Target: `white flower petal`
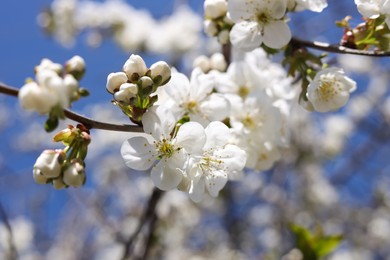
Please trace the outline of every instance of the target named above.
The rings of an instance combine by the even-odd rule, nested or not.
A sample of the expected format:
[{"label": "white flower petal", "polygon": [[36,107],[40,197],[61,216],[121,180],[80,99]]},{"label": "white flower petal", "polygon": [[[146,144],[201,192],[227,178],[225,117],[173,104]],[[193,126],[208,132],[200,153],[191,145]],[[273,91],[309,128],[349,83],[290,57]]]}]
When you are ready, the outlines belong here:
[{"label": "white flower petal", "polygon": [[271,1],[263,1],[263,8],[269,10],[269,14],[272,18],[276,19],[280,19],[285,15],[287,8],[287,1],[285,0],[275,0]]},{"label": "white flower petal", "polygon": [[228,10],[230,19],[234,22],[236,22],[247,19],[251,18],[253,15],[253,10],[255,6],[254,1],[246,1],[243,4],[243,0],[229,0],[228,3]]},{"label": "white flower petal", "polygon": [[205,179],[203,178],[199,179],[201,180],[195,181],[197,180],[192,180],[189,192],[189,195],[192,201],[196,202],[196,203],[201,201],[204,195],[205,189]]},{"label": "white flower petal", "polygon": [[230,133],[229,129],[226,125],[221,122],[217,121],[213,121],[206,127],[205,131],[207,138],[207,140],[203,148],[205,150],[207,150],[213,148],[221,147],[227,144],[230,138]]},{"label": "white flower petal", "polygon": [[279,49],[283,47],[288,44],[291,39],[291,32],[287,24],[283,21],[274,21],[264,26],[264,33],[263,38],[264,44],[271,48]]},{"label": "white flower petal", "polygon": [[169,163],[169,159],[165,160],[166,159],[163,159],[159,162],[158,162],[156,166],[152,168],[151,175],[151,177],[155,186],[162,190],[170,190],[176,188],[180,183],[183,177],[181,170],[177,168],[172,168]]},{"label": "white flower petal", "polygon": [[148,141],[145,137],[134,137],[127,140],[122,144],[121,149],[121,154],[124,160],[126,165],[131,168],[137,170],[147,170],[153,165],[157,158],[155,149]]},{"label": "white flower petal", "polygon": [[208,173],[206,177],[205,176],[206,187],[209,192],[211,196],[216,197],[218,196],[220,190],[226,185],[228,178],[226,172],[222,171],[215,171]]},{"label": "white flower petal", "polygon": [[215,151],[214,155],[218,157],[219,159],[223,161],[223,166],[224,168],[227,172],[231,172],[242,171],[245,166],[247,158],[246,159],[246,154],[244,150],[235,145],[234,145],[229,144],[224,147],[224,149],[219,149]]},{"label": "white flower petal", "polygon": [[176,144],[182,146],[189,153],[199,153],[201,152],[203,147],[206,140],[206,137],[204,129],[202,125],[196,122],[190,122],[183,124],[180,128],[175,139],[176,140]]},{"label": "white flower petal", "polygon": [[156,140],[160,140],[164,138],[168,138],[175,125],[176,121],[173,115],[170,110],[163,106],[154,106],[150,108],[143,116],[142,120],[144,132],[153,136]]},{"label": "white flower petal", "polygon": [[243,22],[236,23],[233,27],[230,33],[230,40],[231,42],[234,46],[235,47],[244,51],[250,51],[260,46],[262,42],[262,39],[261,32],[259,31],[257,22],[253,22],[241,21]]},{"label": "white flower petal", "polygon": [[176,72],[172,73],[170,81],[164,86],[164,88],[166,92],[174,101],[178,103],[187,102],[189,93],[190,85],[189,79],[183,74],[181,73]]},{"label": "white flower petal", "polygon": [[211,121],[217,121],[223,120],[229,116],[230,112],[230,104],[228,100],[221,94],[216,93],[212,93],[204,102],[201,103],[200,108],[201,113],[207,118]]},{"label": "white flower petal", "polygon": [[191,76],[189,92],[189,100],[197,101],[201,101],[205,99],[207,95],[211,93],[213,89],[214,83],[211,76],[203,73],[200,68],[195,68],[192,73]]}]

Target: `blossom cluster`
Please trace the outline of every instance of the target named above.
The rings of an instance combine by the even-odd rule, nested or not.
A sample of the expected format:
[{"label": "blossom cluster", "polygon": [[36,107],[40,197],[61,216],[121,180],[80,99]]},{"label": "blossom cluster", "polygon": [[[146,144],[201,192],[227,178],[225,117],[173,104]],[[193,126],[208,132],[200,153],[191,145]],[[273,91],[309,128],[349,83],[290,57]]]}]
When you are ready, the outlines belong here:
[{"label": "blossom cluster", "polygon": [[321,12],[327,5],[326,0],[317,1],[297,0],[278,0],[274,1],[264,0],[249,1],[233,0],[228,1],[224,0],[206,0],[204,4],[204,10],[205,20],[204,25],[206,34],[210,36],[217,36],[220,43],[225,44],[230,41],[235,47],[245,51],[251,51],[263,44],[270,48],[279,49],[287,45],[291,38],[291,32],[286,22],[286,18],[287,12],[299,11],[307,9],[317,12]]},{"label": "blossom cluster", "polygon": [[156,54],[185,53],[196,48],[199,43],[199,39],[202,28],[201,23],[201,19],[196,13],[186,6],[182,6],[178,8],[173,15],[156,21],[149,12],[145,10],[138,10],[129,5],[124,1],[89,1],[67,0],[55,0],[48,9],[40,14],[38,21],[43,28],[50,33],[61,43],[66,46],[72,46],[76,35],[82,32],[86,32],[87,36],[87,44],[93,47],[98,47],[107,35],[111,36],[118,45],[126,51],[145,50]]},{"label": "blossom cluster", "polygon": [[67,128],[59,132],[54,138],[54,142],[62,142],[66,146],[64,149],[48,150],[44,150],[35,162],[33,170],[33,176],[36,183],[41,184],[51,183],[56,189],[60,189],[68,187],[79,187],[84,184],[86,180],[84,160],[87,154],[88,146],[90,143],[90,138],[89,131],[84,126],[80,125],[76,127],[69,125]]},{"label": "blossom cluster", "polygon": [[77,101],[80,97],[89,95],[87,91],[79,86],[79,81],[82,77],[85,71],[85,64],[84,59],[79,56],[75,56],[66,62],[65,67],[48,59],[43,59],[39,65],[35,67],[36,80],[28,79],[27,78],[26,83],[20,90],[18,96],[21,105],[24,109],[37,112],[41,114],[49,114],[49,117],[46,128],[48,130],[52,130],[58,125],[58,118],[63,118],[63,109],[70,107],[72,102]]},{"label": "blossom cluster", "polygon": [[107,78],[106,90],[113,95],[115,102],[132,121],[139,124],[146,109],[154,104],[157,100],[157,96],[154,94],[159,87],[167,83],[171,77],[171,70],[168,64],[164,61],[160,61],[153,64],[148,69],[142,57],[132,54],[125,63],[121,72],[110,73]]}]

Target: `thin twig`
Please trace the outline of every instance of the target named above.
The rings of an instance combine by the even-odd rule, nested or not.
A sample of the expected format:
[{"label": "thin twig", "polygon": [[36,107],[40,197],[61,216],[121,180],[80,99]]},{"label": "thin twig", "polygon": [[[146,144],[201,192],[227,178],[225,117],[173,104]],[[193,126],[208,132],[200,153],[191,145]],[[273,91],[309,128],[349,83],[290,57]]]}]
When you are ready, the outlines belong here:
[{"label": "thin twig", "polygon": [[290,42],[290,44],[321,50],[328,52],[344,54],[349,54],[366,56],[379,57],[388,57],[390,56],[390,52],[383,51],[379,51],[371,50],[373,51],[365,50],[360,50],[348,48],[337,44],[332,44],[321,42],[313,41],[309,41],[303,40],[293,37]]},{"label": "thin twig", "polygon": [[9,255],[8,256],[10,260],[17,259],[17,250],[15,244],[14,244],[12,227],[11,226],[8,220],[7,214],[6,213],[2,206],[1,202],[0,205],[0,218],[4,224],[6,229],[8,232],[9,253]]},{"label": "thin twig", "polygon": [[124,252],[122,256],[122,260],[128,259],[132,251],[133,245],[135,241],[145,224],[153,219],[154,214],[155,216],[155,211],[158,201],[162,198],[163,192],[157,188],[154,188],[153,192],[144,211],[137,228],[134,232],[132,236],[124,243]]},{"label": "thin twig", "polygon": [[[89,129],[97,129],[114,131],[129,132],[143,132],[142,127],[135,125],[119,124],[115,124],[99,121],[86,117],[67,109],[64,109],[64,113],[67,118],[80,123],[87,127]],[[0,93],[8,95],[17,97],[19,92],[18,89],[7,85],[3,83],[0,83]]]}]

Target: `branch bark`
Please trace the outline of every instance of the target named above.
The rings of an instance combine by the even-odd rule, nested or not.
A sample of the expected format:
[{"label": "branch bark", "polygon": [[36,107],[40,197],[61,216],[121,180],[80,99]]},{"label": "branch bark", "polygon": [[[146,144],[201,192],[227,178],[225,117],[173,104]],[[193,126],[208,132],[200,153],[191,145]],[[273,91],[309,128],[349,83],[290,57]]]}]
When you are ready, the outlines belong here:
[{"label": "branch bark", "polygon": [[315,49],[322,50],[327,52],[343,54],[349,54],[366,56],[377,57],[388,57],[390,56],[390,52],[380,51],[374,51],[376,50],[370,51],[353,49],[342,46],[341,45],[325,43],[326,42],[308,41],[304,40],[293,37],[290,42],[290,44]]},{"label": "branch bark", "polygon": [[[64,113],[67,118],[82,124],[89,129],[97,129],[113,131],[130,132],[144,132],[141,126],[134,125],[120,124],[122,125],[109,123],[95,120],[81,115],[70,110],[64,108]],[[7,85],[3,83],[0,83],[0,93],[16,97],[18,96],[19,90],[16,88]]]}]

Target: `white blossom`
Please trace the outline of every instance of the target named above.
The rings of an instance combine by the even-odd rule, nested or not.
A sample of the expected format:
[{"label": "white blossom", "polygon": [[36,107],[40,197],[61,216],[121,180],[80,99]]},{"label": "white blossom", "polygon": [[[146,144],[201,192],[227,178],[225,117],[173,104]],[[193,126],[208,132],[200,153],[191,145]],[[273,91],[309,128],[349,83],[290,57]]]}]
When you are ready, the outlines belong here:
[{"label": "white blossom", "polygon": [[84,166],[78,162],[76,161],[77,162],[72,162],[64,171],[63,177],[63,181],[66,185],[74,187],[80,187],[84,182],[86,177],[85,176]]},{"label": "white blossom", "polygon": [[336,110],[345,105],[349,98],[350,92],[353,92],[356,88],[356,82],[346,76],[345,75],[343,70],[338,68],[327,68],[317,73],[315,77],[308,87],[307,93],[307,97],[310,102],[315,110],[319,112],[326,112]]},{"label": "white blossom", "polygon": [[221,122],[215,121],[209,124],[205,129],[206,137],[206,141],[202,149],[203,151],[200,155],[196,155],[191,158],[188,168],[187,176],[189,180],[187,180],[188,184],[188,190],[190,197],[193,201],[198,202],[202,200],[205,191],[207,190],[210,195],[214,197],[218,196],[219,191],[224,187],[228,180],[230,175],[237,176],[242,171],[245,166],[246,160],[246,154],[242,149],[235,145],[229,144],[230,138],[229,128]]},{"label": "white blossom", "polygon": [[[170,99],[171,109],[179,119],[184,116],[189,116],[191,121],[195,121],[200,123],[205,126],[212,121],[217,121],[224,120],[229,115],[230,109],[229,102],[223,95],[216,93],[212,93],[213,89],[213,83],[212,78],[208,75],[203,74],[199,68],[195,68],[192,73],[190,81],[184,74],[178,73],[173,73],[171,79],[164,88],[165,91]],[[164,105],[168,105],[165,102]]]},{"label": "white blossom", "polygon": [[327,6],[327,0],[288,0],[288,7],[294,11],[301,11],[307,9],[311,11],[318,12],[322,12]]},{"label": "white blossom", "polygon": [[146,170],[153,166],[151,173],[152,180],[157,187],[163,190],[169,190],[175,188],[181,181],[183,176],[182,173],[186,163],[188,153],[195,153],[201,151],[206,139],[203,126],[195,122],[189,122],[181,126],[175,135],[171,136],[176,124],[176,120],[169,110],[162,106],[155,106],[150,108],[143,116],[142,120],[145,133],[149,134],[155,139],[151,142],[144,137],[134,137],[124,142],[121,148],[121,153],[127,166],[136,170]]},{"label": "white blossom", "polygon": [[134,75],[137,75],[137,77],[140,77],[145,75],[148,69],[143,59],[139,55],[135,55],[133,53],[125,63],[123,67],[123,71],[126,73],[127,77],[131,80],[133,79]]},{"label": "white blossom", "polygon": [[230,33],[230,39],[233,45],[238,48],[245,51],[250,51],[258,47],[263,43],[268,47],[278,49],[286,45],[291,40],[291,32],[287,24],[283,19],[285,15],[287,7],[287,0],[276,0],[272,1],[268,0],[256,0],[252,1],[248,0],[243,1],[239,0],[229,0],[228,5],[229,15],[232,21],[236,23],[233,27]]},{"label": "white blossom", "polygon": [[122,72],[117,72],[113,73],[110,73],[107,77],[107,82],[106,87],[107,91],[113,94],[115,91],[119,90],[120,86],[128,81],[128,79],[126,73]]},{"label": "white blossom", "polygon": [[227,10],[227,1],[225,0],[205,0],[204,5],[204,13],[206,18],[210,18],[212,19],[220,17],[226,14]]},{"label": "white blossom", "polygon": [[[62,150],[46,150],[41,153],[41,154],[37,159],[34,165],[34,176],[37,177],[41,174],[47,178],[54,178],[58,177],[61,173],[61,170],[63,162],[65,158],[65,155]],[[42,178],[38,178],[38,182],[42,180]]]}]

